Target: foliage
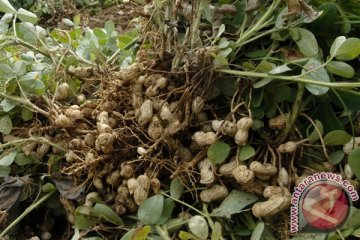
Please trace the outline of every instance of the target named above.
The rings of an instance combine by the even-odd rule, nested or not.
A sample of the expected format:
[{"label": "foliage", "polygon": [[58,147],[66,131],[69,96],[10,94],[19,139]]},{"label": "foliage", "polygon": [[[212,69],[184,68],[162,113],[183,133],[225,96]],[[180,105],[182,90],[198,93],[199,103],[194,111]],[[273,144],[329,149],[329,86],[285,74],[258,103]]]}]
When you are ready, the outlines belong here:
[{"label": "foliage", "polygon": [[[113,22],[109,21],[101,28],[80,28],[80,18],[62,20],[71,30],[54,29],[50,32],[38,24],[38,15],[51,14],[68,1],[14,1],[0,0],[0,9],[4,14],[0,21],[0,107],[0,131],[2,135],[0,162],[0,177],[31,176],[34,182],[42,186],[39,199],[0,235],[1,238],[28,213],[49,198],[47,203],[55,209],[61,204],[65,211],[56,214],[66,216],[74,227],[73,239],[84,237],[100,239],[100,233],[112,235],[114,231],[123,228],[121,239],[228,239],[277,239],[288,235],[285,230],[267,218],[258,219],[249,211],[252,205],[263,200],[254,185],[244,185],[219,173],[218,168],[235,161],[237,166],[243,164],[247,166],[259,158],[291,173],[290,178],[296,179],[306,171],[341,171],[347,164],[354,175],[347,178],[356,185],[360,177],[359,144],[354,144],[347,153],[345,147],[360,133],[358,124],[360,100],[359,88],[360,22],[360,9],[357,1],[330,1],[314,0],[293,12],[286,6],[293,1],[224,0],[214,1],[198,0],[191,3],[176,1],[181,7],[167,1],[154,1],[144,6],[142,34],[138,28],[119,35]],[[344,236],[359,236],[359,210],[353,206],[350,220],[339,231],[329,234],[326,239],[340,239]],[[159,139],[150,134],[151,127],[156,128],[158,123],[177,123],[174,118],[184,113],[184,120],[178,122],[177,129],[164,137],[168,129],[161,130]],[[215,132],[210,142],[191,146],[189,136],[197,129],[206,132]],[[145,70],[157,77],[165,72],[172,86],[151,85],[151,79],[139,80]],[[215,186],[227,189],[224,195],[205,202],[203,193]],[[156,112],[161,118],[151,115],[145,124],[139,123],[146,99],[151,100],[151,113]],[[199,115],[204,112],[222,122],[218,129],[209,128],[209,119],[199,121]],[[257,177],[271,185],[292,186],[290,181],[280,182],[276,175],[266,180]],[[173,105],[168,104],[174,116],[162,118],[160,111],[167,105],[160,101],[172,101]],[[236,126],[236,134],[226,133],[224,120],[231,120]],[[124,103],[140,99],[143,103],[128,112]],[[29,191],[20,198],[22,202],[33,199],[35,195]],[[202,97],[207,95],[206,103],[194,104],[196,94]],[[95,1],[75,1],[75,5],[92,5]],[[251,119],[251,124],[246,127],[236,119]],[[239,135],[246,137],[245,141],[233,143]],[[93,146],[84,145],[95,134]],[[271,125],[274,119],[283,119],[280,125]],[[211,161],[204,168],[201,164],[206,157]],[[131,66],[145,64],[133,73]],[[291,151],[284,147],[289,142],[295,146]],[[212,90],[218,90],[218,96],[209,97]],[[100,136],[110,143],[101,146]],[[68,122],[60,122],[60,116],[68,117]],[[49,130],[52,137],[41,133]],[[121,121],[121,127],[111,128]],[[300,235],[292,239],[306,239]],[[114,97],[118,103],[108,100]],[[197,13],[192,15],[187,8]]]}]

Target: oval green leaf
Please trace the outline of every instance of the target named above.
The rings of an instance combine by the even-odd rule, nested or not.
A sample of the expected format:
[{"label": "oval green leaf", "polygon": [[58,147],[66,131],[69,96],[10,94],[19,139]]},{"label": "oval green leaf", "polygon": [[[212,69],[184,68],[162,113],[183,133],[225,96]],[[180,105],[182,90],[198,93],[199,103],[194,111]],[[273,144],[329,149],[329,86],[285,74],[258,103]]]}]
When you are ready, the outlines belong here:
[{"label": "oval green leaf", "polygon": [[231,148],[230,145],[219,141],[217,141],[208,148],[207,155],[210,160],[215,164],[219,164],[225,161],[225,160],[228,156],[230,153]]},{"label": "oval green leaf", "polygon": [[207,222],[204,217],[203,217],[199,215],[196,215],[191,218],[190,219],[188,225],[189,225],[189,229],[193,235],[203,240],[206,240],[208,236],[209,232],[209,228]]},{"label": "oval green leaf", "polygon": [[98,203],[94,206],[93,213],[94,215],[107,221],[116,225],[122,225],[124,224],[120,217],[109,207],[108,206],[103,204]]},{"label": "oval green leaf", "polygon": [[302,28],[291,28],[289,31],[290,35],[295,42],[299,49],[305,56],[309,57],[313,57],[317,56],[319,50],[318,49],[318,45],[315,37],[313,33],[310,31],[306,29]]},{"label": "oval green leaf", "polygon": [[[302,74],[308,78],[315,81],[328,82],[330,82],[330,78],[327,72],[324,67],[323,67],[321,62],[314,58],[311,58],[306,64],[302,70]],[[322,95],[328,92],[329,88],[329,87],[320,86],[315,84],[307,84],[305,85],[307,89],[307,90],[311,92],[314,95]]]},{"label": "oval green leaf", "polygon": [[346,63],[337,61],[330,61],[326,66],[326,68],[328,71],[329,72],[342,77],[346,78],[350,78],[354,77],[355,73],[355,72],[354,68],[350,65]]},{"label": "oval green leaf", "polygon": [[256,152],[253,147],[249,146],[251,145],[245,145],[247,146],[239,147],[239,160],[244,161],[249,159],[254,156]]},{"label": "oval green leaf", "polygon": [[338,36],[334,41],[331,47],[330,51],[330,55],[331,57],[335,57],[338,51],[338,50],[341,46],[346,40],[346,37],[344,36]]},{"label": "oval green leaf", "polygon": [[336,59],[341,60],[348,61],[346,60],[351,60],[359,56],[360,52],[360,39],[356,38],[350,38],[341,44],[341,45],[335,55]]},{"label": "oval green leaf", "polygon": [[158,222],[162,214],[164,205],[164,197],[161,195],[155,195],[145,200],[140,206],[138,210],[137,216],[140,222],[141,221],[143,224],[148,225],[153,225]]},{"label": "oval green leaf", "polygon": [[8,0],[0,0],[0,12],[9,13],[15,13],[16,11],[14,7],[12,6]]},{"label": "oval green leaf", "polygon": [[352,137],[346,132],[342,130],[334,130],[325,135],[324,140],[325,145],[332,146],[345,144],[350,141]]},{"label": "oval green leaf", "polygon": [[332,153],[331,153],[329,157],[330,157],[330,160],[333,165],[335,165],[340,163],[344,157],[344,155],[345,155],[343,151],[336,151]]},{"label": "oval green leaf", "polygon": [[20,8],[17,12],[17,17],[23,22],[29,22],[33,24],[35,24],[38,20],[37,16],[33,13],[22,8]]},{"label": "oval green leaf", "polygon": [[12,129],[12,122],[9,116],[6,116],[0,119],[0,132],[5,135],[10,133]]},{"label": "oval green leaf", "polygon": [[170,194],[173,198],[178,199],[180,198],[182,194],[184,189],[184,185],[181,182],[179,178],[176,178],[172,179],[170,186]]}]

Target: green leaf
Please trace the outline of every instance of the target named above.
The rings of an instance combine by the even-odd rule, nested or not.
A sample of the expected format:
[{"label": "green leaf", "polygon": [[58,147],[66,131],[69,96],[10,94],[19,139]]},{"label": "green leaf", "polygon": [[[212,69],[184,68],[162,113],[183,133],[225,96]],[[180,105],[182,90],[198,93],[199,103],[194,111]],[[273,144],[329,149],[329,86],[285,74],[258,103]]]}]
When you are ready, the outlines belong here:
[{"label": "green leaf", "polygon": [[12,130],[12,122],[9,116],[8,115],[0,119],[0,131],[1,133],[6,135],[10,133]]},{"label": "green leaf", "polygon": [[173,178],[170,185],[170,195],[175,199],[179,199],[181,196],[184,190],[184,186],[181,182],[179,178]]},{"label": "green leaf", "polygon": [[222,227],[220,223],[219,222],[215,222],[212,228],[212,231],[211,240],[220,240],[222,236]]},{"label": "green leaf", "polygon": [[348,162],[351,168],[354,173],[354,175],[358,178],[360,178],[360,149],[354,149],[350,154],[348,158]]},{"label": "green leaf", "polygon": [[102,218],[109,222],[110,222],[116,225],[124,225],[123,221],[121,219],[111,208],[106,205],[98,203],[94,206],[93,213],[94,215],[100,218]]},{"label": "green leaf", "polygon": [[255,228],[251,236],[250,240],[260,240],[265,227],[265,226],[264,222],[259,222]]},{"label": "green leaf", "polygon": [[9,175],[11,171],[11,167],[9,166],[1,166],[0,164],[0,177],[4,177],[9,176]]},{"label": "green leaf", "polygon": [[20,8],[17,12],[17,17],[23,22],[29,22],[33,24],[34,24],[38,21],[38,17],[33,13],[29,11],[22,8]]},{"label": "green leaf", "polygon": [[208,148],[207,154],[208,158],[215,164],[219,164],[225,161],[225,160],[228,156],[230,153],[231,148],[230,145],[219,141],[218,141],[214,143]]},{"label": "green leaf", "polygon": [[318,49],[318,45],[315,37],[313,33],[306,29],[302,28],[291,28],[289,31],[290,35],[297,45],[299,49],[305,56],[309,57],[313,57],[317,56],[319,50]]},{"label": "green leaf", "polygon": [[15,73],[19,76],[20,76],[26,73],[26,62],[21,60],[17,61],[16,61],[13,66],[13,69]]},{"label": "green leaf", "polygon": [[114,31],[115,27],[114,23],[110,20],[106,22],[105,25],[105,29],[108,35],[110,36],[113,31]]},{"label": "green leaf", "polygon": [[161,195],[155,195],[145,200],[139,207],[138,211],[137,216],[140,222],[147,225],[153,225],[157,223],[162,215],[164,203],[164,197]]},{"label": "green leaf", "polygon": [[199,215],[196,215],[191,218],[190,219],[188,225],[189,225],[189,229],[193,235],[203,240],[206,240],[208,236],[209,232],[209,228],[207,222],[204,217],[203,217]]},{"label": "green leaf", "polygon": [[25,153],[17,153],[16,157],[15,158],[15,162],[17,165],[22,166],[29,164],[33,162],[33,159],[32,159],[24,154]]},{"label": "green leaf", "polygon": [[326,66],[326,68],[328,71],[329,72],[342,77],[346,78],[350,78],[354,77],[355,73],[355,71],[352,66],[346,63],[337,61],[330,61]]},{"label": "green leaf", "polygon": [[0,159],[0,165],[3,166],[10,166],[14,161],[17,154],[18,153],[14,151],[12,152],[11,152]]},{"label": "green leaf", "polygon": [[99,222],[98,218],[91,215],[92,209],[91,207],[84,206],[80,206],[76,208],[75,213],[75,220],[74,224],[76,228],[81,229],[88,229],[94,225],[95,224]]},{"label": "green leaf", "polygon": [[360,39],[356,38],[349,38],[342,44],[341,45],[335,55],[336,59],[345,61],[347,60],[351,60],[359,56],[360,52]]},{"label": "green leaf", "polygon": [[22,116],[23,121],[28,121],[32,119],[33,117],[33,112],[27,108],[25,107],[23,107],[22,110],[21,114]]},{"label": "green leaf", "polygon": [[[306,64],[303,69],[302,72],[306,77],[315,81],[327,82],[331,82],[329,76],[327,72],[320,62],[316,59],[315,58],[311,58]],[[326,87],[312,84],[305,84],[306,88],[314,95],[322,95],[328,92],[329,88],[330,87]]]},{"label": "green leaf", "polygon": [[[315,124],[318,130],[314,129],[313,130],[309,136],[308,135],[309,142],[313,143],[319,140],[320,139],[320,135],[319,137],[318,131],[320,131],[322,137],[323,131],[323,126],[321,122],[317,120],[315,120]],[[312,125],[309,126],[312,127]]]},{"label": "green leaf", "polygon": [[346,37],[344,36],[338,36],[334,41],[331,47],[330,51],[330,55],[331,57],[335,57],[336,56],[338,51],[342,44],[346,41]]},{"label": "green leaf", "polygon": [[247,146],[239,147],[239,160],[244,161],[249,159],[254,156],[256,152],[253,147],[249,146],[251,145],[245,145]]},{"label": "green leaf", "polygon": [[350,141],[352,137],[346,132],[342,130],[334,130],[325,135],[324,140],[325,145],[332,146],[337,145],[341,145],[345,144]]},{"label": "green leaf", "polygon": [[161,225],[167,222],[171,217],[173,210],[175,206],[175,201],[170,198],[168,198],[164,200],[164,204],[162,214],[160,218],[156,224],[159,225]]},{"label": "green leaf", "polygon": [[130,230],[123,236],[122,237],[120,240],[132,240],[132,236],[136,229],[132,229]]},{"label": "green leaf", "polygon": [[56,190],[56,189],[55,185],[50,183],[45,183],[47,184],[44,184],[41,188],[44,193],[46,193]]},{"label": "green leaf", "polygon": [[8,0],[0,0],[0,12],[9,13],[16,13],[16,11],[14,7],[12,6]]},{"label": "green leaf", "polygon": [[225,217],[229,218],[234,214],[242,212],[243,209],[247,206],[257,201],[259,199],[256,195],[236,190],[232,190],[229,195],[225,198],[218,208],[214,209],[212,213],[211,212],[211,216],[220,217]]},{"label": "green leaf", "polygon": [[7,99],[3,99],[0,104],[0,105],[2,108],[4,112],[8,112],[12,110],[16,105],[17,107],[17,103],[15,102],[13,102]]},{"label": "green leaf", "polygon": [[345,154],[344,153],[343,151],[334,151],[336,152],[332,152],[329,157],[330,157],[330,160],[333,165],[339,164],[342,160],[343,159]]}]

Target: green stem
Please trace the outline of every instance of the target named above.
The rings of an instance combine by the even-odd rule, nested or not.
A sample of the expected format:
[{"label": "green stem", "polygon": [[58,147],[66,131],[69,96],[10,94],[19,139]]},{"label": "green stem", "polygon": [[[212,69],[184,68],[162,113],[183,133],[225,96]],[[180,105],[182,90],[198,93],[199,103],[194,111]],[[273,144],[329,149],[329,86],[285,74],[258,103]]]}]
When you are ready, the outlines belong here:
[{"label": "green stem", "polygon": [[24,210],[24,212],[19,216],[4,230],[0,233],[0,238],[2,238],[15,226],[25,217],[32,211],[39,206],[49,198],[56,190],[54,190],[48,193],[36,202],[34,203]]},{"label": "green stem", "polygon": [[282,1],[283,0],[274,0],[270,7],[268,9],[262,17],[257,21],[255,25],[251,27],[245,32],[240,36],[236,43],[237,44],[240,46],[242,46],[245,41],[246,41],[254,35],[257,34],[258,31],[264,27],[265,27],[264,23],[265,23],[272,17],[274,13],[273,14],[274,11]]},{"label": "green stem", "polygon": [[4,144],[0,144],[0,149],[2,150],[9,147],[13,147],[13,146],[17,147],[20,145],[27,144],[25,143],[31,142],[35,142],[44,143],[59,149],[64,152],[68,151],[64,148],[54,143],[43,137],[31,137],[26,139],[21,139],[9,142]]},{"label": "green stem", "polygon": [[289,76],[273,75],[265,73],[250,72],[226,69],[217,69],[216,71],[220,72],[234,75],[239,76],[248,77],[265,78],[269,78],[281,80],[297,82],[306,84],[310,84],[327,87],[334,88],[353,88],[360,87],[360,83],[358,82],[324,82],[318,81],[311,79],[295,76]]},{"label": "green stem", "polygon": [[172,196],[169,195],[164,193],[163,191],[161,194],[172,199],[177,202],[191,209],[201,215],[206,218],[209,216],[205,214],[199,210],[192,206],[184,202],[172,197]]},{"label": "green stem", "polygon": [[155,225],[155,228],[160,237],[165,240],[171,240],[171,238],[166,230],[164,230],[161,226],[157,225]]},{"label": "green stem", "polygon": [[277,143],[282,143],[287,137],[291,130],[292,130],[301,109],[302,102],[302,98],[304,93],[305,87],[305,85],[301,83],[298,84],[298,89],[294,104],[293,105],[291,114],[287,120],[286,128],[284,130],[279,137],[277,141]]}]

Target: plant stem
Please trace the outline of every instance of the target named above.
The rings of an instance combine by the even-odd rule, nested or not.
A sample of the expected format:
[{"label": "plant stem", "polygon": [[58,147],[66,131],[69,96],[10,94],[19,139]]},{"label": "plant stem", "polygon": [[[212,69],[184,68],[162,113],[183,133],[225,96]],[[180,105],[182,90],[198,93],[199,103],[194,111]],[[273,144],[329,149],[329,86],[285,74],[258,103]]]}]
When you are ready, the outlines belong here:
[{"label": "plant stem", "polygon": [[25,217],[32,211],[39,206],[49,198],[52,194],[56,192],[56,190],[54,190],[48,193],[36,202],[34,203],[24,210],[24,212],[13,221],[5,230],[0,233],[0,238],[2,238],[16,225]]},{"label": "plant stem", "polygon": [[28,108],[33,111],[38,112],[47,117],[51,116],[50,115],[49,113],[42,109],[38,107],[29,101],[19,97],[8,95],[6,93],[0,92],[0,97],[6,98],[7,99],[18,103]]},{"label": "plant stem", "polygon": [[162,226],[156,225],[155,224],[155,228],[157,232],[160,236],[161,237],[163,238],[161,239],[167,240],[171,240],[170,236],[168,235],[167,231],[162,228],[160,227]]},{"label": "plant stem", "polygon": [[257,21],[255,25],[251,27],[245,32],[241,35],[240,36],[236,43],[237,44],[240,46],[242,46],[244,42],[254,35],[257,34],[258,31],[264,27],[265,27],[264,23],[266,23],[273,15],[274,10],[276,9],[281,2],[283,0],[274,0],[270,7],[268,9],[262,17]]},{"label": "plant stem", "polygon": [[353,88],[360,87],[360,83],[358,82],[324,82],[318,81],[311,79],[295,76],[289,76],[273,75],[265,73],[250,72],[226,69],[217,69],[216,71],[220,72],[234,75],[239,76],[248,77],[265,78],[269,78],[281,80],[297,82],[306,84],[310,84],[327,87],[334,88]]},{"label": "plant stem", "polygon": [[303,93],[304,95],[305,86],[303,83],[299,83],[298,85],[298,89],[294,104],[293,105],[291,114],[288,119],[287,122],[286,127],[279,137],[276,142],[279,144],[285,140],[292,129],[295,123],[301,109],[302,101]]}]

